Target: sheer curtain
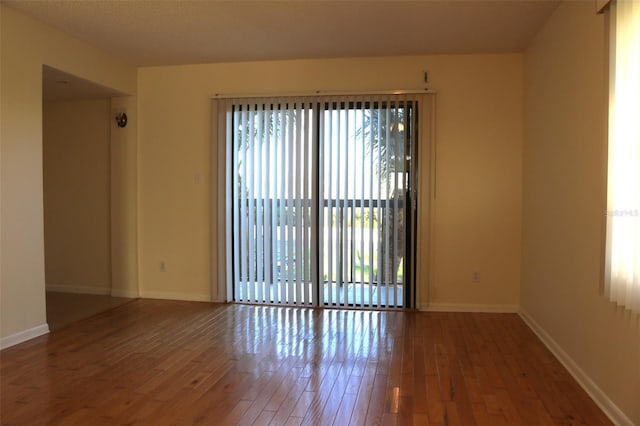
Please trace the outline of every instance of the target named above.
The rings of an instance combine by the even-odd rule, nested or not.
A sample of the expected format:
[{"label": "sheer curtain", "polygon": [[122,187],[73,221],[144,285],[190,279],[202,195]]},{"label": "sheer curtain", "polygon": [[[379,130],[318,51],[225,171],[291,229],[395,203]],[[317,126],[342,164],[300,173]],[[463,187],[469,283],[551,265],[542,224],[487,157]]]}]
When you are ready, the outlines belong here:
[{"label": "sheer curtain", "polygon": [[640,313],[640,1],[620,0],[612,2],[610,12],[610,80],[609,125],[607,222],[607,235],[605,281],[605,291],[610,300],[636,313]]}]

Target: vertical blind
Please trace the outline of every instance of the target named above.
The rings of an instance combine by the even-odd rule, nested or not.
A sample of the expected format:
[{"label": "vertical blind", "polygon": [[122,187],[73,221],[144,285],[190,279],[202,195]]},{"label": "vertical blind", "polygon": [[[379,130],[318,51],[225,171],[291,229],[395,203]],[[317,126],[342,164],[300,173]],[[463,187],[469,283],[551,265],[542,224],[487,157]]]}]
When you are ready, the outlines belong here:
[{"label": "vertical blind", "polygon": [[615,1],[611,3],[610,16],[610,81],[608,169],[607,234],[605,280],[605,291],[611,300],[633,312],[640,313],[640,114],[640,1]]},{"label": "vertical blind", "polygon": [[228,126],[231,130],[232,158],[231,170],[233,198],[233,237],[231,242],[233,261],[233,292],[235,300],[253,303],[311,304],[314,299],[312,284],[315,250],[311,249],[315,238],[312,213],[314,176],[315,145],[311,122],[314,104],[306,99],[244,99],[228,103]]},{"label": "vertical blind", "polygon": [[319,240],[319,268],[322,273],[323,305],[358,305],[384,307],[404,307],[410,271],[407,253],[412,251],[406,236],[410,233],[405,208],[409,207],[410,165],[415,144],[410,143],[415,131],[415,101],[402,96],[381,97],[364,99],[344,98],[321,103],[320,125],[320,202],[319,226],[322,236]]},{"label": "vertical blind", "polygon": [[227,226],[231,228],[226,241],[227,273],[229,299],[246,303],[275,304],[396,307],[405,306],[411,295],[409,285],[414,277],[410,258],[416,241],[408,237],[415,225],[411,200],[415,200],[415,187],[412,183],[416,156],[418,95],[386,95],[382,96],[224,99],[218,101],[219,123],[225,127],[227,154]]}]

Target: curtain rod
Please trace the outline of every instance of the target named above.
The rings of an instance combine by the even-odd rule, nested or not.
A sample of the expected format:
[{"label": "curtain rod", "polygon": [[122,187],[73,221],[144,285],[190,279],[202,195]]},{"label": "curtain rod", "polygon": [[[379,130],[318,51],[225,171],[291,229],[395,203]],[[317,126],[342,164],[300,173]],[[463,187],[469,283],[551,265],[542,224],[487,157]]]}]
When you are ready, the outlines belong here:
[{"label": "curtain rod", "polygon": [[435,94],[435,91],[427,88],[421,89],[384,90],[376,91],[325,91],[319,90],[311,92],[277,93],[266,93],[252,94],[248,93],[238,94],[215,93],[211,95],[211,99],[238,99],[273,98],[296,97],[330,96],[355,96],[378,95],[399,95],[422,94]]}]

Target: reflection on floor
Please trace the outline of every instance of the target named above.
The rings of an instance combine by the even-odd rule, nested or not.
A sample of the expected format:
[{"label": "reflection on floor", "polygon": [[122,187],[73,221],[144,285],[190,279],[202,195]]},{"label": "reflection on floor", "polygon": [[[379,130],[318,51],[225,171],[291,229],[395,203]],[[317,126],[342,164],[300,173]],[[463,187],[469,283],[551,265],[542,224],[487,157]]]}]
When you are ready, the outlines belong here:
[{"label": "reflection on floor", "polygon": [[52,292],[46,292],[47,321],[50,330],[56,330],[78,320],[86,318],[134,300],[135,299],[114,297],[107,295],[98,295],[67,293]]},{"label": "reflection on floor", "polygon": [[311,309],[139,299],[3,351],[0,357],[0,424],[41,425],[231,425],[242,424],[374,425],[607,425],[611,423],[595,403],[517,314],[507,314]]}]

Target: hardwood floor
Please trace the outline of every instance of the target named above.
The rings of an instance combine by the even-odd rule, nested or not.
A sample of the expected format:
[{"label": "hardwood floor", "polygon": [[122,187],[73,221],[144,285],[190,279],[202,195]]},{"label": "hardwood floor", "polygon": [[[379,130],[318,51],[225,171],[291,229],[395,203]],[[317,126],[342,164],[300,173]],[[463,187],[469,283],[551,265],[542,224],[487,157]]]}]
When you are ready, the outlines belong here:
[{"label": "hardwood floor", "polygon": [[99,425],[136,424],[145,425],[234,424],[319,425],[402,425],[611,424],[607,418],[516,314],[435,313],[351,311],[233,305],[149,300],[137,300],[0,352],[1,424],[6,425],[20,424]]},{"label": "hardwood floor", "polygon": [[77,321],[105,311],[133,300],[129,298],[114,297],[106,295],[78,294],[46,291],[47,323],[51,331],[56,330]]}]

